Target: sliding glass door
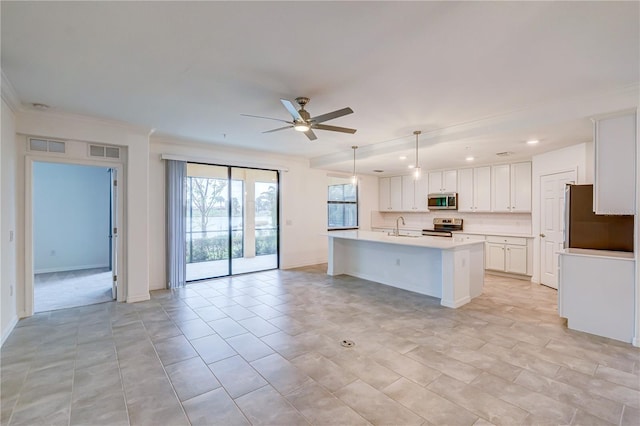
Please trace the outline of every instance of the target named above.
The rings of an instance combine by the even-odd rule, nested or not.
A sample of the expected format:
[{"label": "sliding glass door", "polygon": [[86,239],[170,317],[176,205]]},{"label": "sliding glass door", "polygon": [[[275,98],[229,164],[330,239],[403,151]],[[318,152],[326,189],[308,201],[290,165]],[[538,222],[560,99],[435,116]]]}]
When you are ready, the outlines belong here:
[{"label": "sliding glass door", "polygon": [[279,190],[278,171],[188,163],[187,169],[187,212],[186,269],[187,281],[192,281],[278,268],[278,210]]},{"label": "sliding glass door", "polygon": [[278,268],[278,172],[276,171],[242,168],[231,168],[232,181],[243,182],[242,196],[238,196],[243,213],[232,235],[233,245],[242,248],[242,256],[233,256],[231,268],[234,274]]}]

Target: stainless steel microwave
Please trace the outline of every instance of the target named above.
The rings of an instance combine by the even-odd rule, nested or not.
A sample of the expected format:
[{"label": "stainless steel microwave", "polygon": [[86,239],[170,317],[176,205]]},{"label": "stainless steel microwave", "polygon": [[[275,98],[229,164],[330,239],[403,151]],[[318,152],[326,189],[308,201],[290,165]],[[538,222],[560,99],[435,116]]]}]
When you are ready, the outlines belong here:
[{"label": "stainless steel microwave", "polygon": [[457,210],[458,206],[457,199],[457,193],[433,193],[428,195],[428,210]]}]

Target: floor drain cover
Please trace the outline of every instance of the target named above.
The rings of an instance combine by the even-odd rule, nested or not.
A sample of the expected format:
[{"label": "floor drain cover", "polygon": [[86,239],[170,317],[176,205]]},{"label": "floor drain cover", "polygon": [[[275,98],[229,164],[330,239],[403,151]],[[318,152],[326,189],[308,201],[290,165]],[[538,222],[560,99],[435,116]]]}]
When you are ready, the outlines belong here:
[{"label": "floor drain cover", "polygon": [[353,341],[349,340],[343,340],[340,342],[341,346],[346,347],[351,347],[355,346],[355,343]]}]

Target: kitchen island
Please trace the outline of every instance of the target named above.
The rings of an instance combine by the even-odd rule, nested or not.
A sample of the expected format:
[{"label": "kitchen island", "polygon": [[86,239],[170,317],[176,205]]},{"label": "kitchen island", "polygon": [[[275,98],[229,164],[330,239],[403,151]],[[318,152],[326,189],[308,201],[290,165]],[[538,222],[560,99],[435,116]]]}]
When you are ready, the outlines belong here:
[{"label": "kitchen island", "polygon": [[441,299],[441,305],[452,308],[458,308],[481,294],[484,280],[484,242],[442,237],[406,235],[395,236],[380,232],[352,230],[329,232],[328,275],[336,275],[345,274]]}]

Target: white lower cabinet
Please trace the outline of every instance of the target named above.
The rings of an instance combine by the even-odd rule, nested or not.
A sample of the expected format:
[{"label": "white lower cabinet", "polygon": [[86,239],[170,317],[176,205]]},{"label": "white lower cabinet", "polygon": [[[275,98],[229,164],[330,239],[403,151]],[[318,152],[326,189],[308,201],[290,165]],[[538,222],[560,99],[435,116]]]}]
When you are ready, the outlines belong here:
[{"label": "white lower cabinet", "polygon": [[577,249],[570,248],[560,252],[559,259],[558,306],[560,317],[567,318],[567,325],[569,329],[577,330],[630,343],[634,336],[634,264],[633,253]]},{"label": "white lower cabinet", "polygon": [[485,249],[485,269],[517,274],[527,274],[527,262],[528,254],[526,238],[493,236],[487,236]]}]

